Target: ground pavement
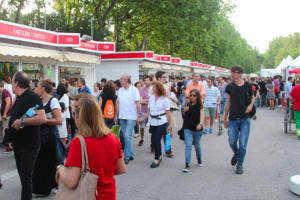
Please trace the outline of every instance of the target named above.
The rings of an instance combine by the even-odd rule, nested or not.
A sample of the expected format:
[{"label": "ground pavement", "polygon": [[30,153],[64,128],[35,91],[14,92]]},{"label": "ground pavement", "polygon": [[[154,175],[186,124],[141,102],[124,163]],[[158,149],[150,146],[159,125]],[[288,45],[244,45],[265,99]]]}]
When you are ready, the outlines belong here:
[{"label": "ground pavement", "polygon": [[[117,199],[122,200],[195,200],[201,199],[206,200],[289,200],[300,199],[288,190],[288,178],[293,175],[300,174],[300,141],[296,141],[295,132],[287,134],[283,134],[283,113],[279,110],[271,111],[267,109],[258,109],[257,120],[252,121],[250,138],[245,162],[243,175],[236,175],[233,168],[230,164],[232,152],[228,144],[227,130],[223,135],[212,134],[204,135],[201,142],[202,148],[203,162],[204,166],[200,168],[196,166],[196,159],[194,149],[192,155],[192,168],[190,173],[183,173],[181,171],[185,164],[184,157],[184,150],[185,146],[175,133],[172,141],[172,145],[175,156],[171,158],[164,157],[159,167],[155,169],[150,168],[154,155],[149,153],[149,147],[150,135],[146,131],[146,137],[144,146],[140,147],[137,146],[139,139],[133,139],[134,149],[136,156],[134,160],[127,165],[127,174],[116,177],[117,187]],[[0,191],[0,200],[18,200],[20,197],[20,185],[18,177],[16,173],[14,161],[10,155],[2,153],[2,149],[0,149],[0,172],[5,186]],[[175,113],[175,119],[176,123],[175,132],[180,128],[182,122],[180,118],[179,113]],[[42,199],[51,200],[55,197],[51,195],[50,197]]]}]

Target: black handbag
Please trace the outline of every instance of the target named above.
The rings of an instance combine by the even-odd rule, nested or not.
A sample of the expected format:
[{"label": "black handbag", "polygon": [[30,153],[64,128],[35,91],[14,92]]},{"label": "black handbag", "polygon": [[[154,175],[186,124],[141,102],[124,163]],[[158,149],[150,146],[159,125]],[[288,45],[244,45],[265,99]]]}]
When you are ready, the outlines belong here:
[{"label": "black handbag", "polygon": [[181,128],[178,132],[178,133],[180,140],[185,140],[184,133],[184,128]]}]

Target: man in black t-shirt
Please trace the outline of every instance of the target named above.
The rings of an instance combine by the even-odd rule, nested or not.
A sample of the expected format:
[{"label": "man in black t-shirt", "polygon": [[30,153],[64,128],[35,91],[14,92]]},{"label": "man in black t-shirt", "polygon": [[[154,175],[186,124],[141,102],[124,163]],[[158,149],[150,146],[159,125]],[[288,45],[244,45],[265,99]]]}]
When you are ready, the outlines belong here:
[{"label": "man in black t-shirt", "polygon": [[[25,72],[17,72],[13,78],[12,85],[13,91],[17,96],[14,104],[11,110],[11,117],[9,123],[9,133],[11,136],[13,146],[17,169],[19,174],[22,187],[22,200],[28,200],[32,199],[32,176],[35,163],[39,151],[40,145],[40,125],[46,123],[46,116],[42,106],[42,102],[39,96],[32,92],[29,85],[30,80]],[[36,111],[36,115],[30,118],[23,118],[24,114],[31,108],[38,106],[39,106]]]},{"label": "man in black t-shirt", "polygon": [[260,90],[259,90],[261,98],[260,105],[258,106],[263,107],[265,106],[266,97],[267,93],[266,84],[265,78],[262,78],[258,83],[259,87],[260,85]]},{"label": "man in black t-shirt", "polygon": [[[225,110],[224,121],[224,127],[228,129],[229,143],[234,153],[234,154],[231,160],[231,163],[233,166],[237,164],[236,170],[236,174],[243,174],[243,164],[246,153],[246,151],[250,129],[250,114],[249,114],[252,110],[255,99],[253,93],[252,85],[248,82],[245,82],[242,78],[243,68],[236,66],[231,68],[231,74],[232,82],[226,88],[227,98],[227,102]],[[227,122],[228,115],[229,113],[229,122]],[[239,146],[237,145],[239,140]]]}]

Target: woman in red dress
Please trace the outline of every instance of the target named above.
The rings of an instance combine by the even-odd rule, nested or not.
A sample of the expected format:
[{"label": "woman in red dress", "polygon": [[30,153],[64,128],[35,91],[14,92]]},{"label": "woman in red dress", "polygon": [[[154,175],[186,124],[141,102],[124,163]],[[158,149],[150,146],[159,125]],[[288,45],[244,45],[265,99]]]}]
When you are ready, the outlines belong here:
[{"label": "woman in red dress", "polygon": [[[110,129],[105,125],[101,110],[98,104],[92,96],[86,94],[76,102],[74,102],[74,107],[73,109],[74,117],[78,130],[78,134],[84,137],[87,149],[90,168],[92,173],[98,176],[97,193],[96,200],[116,200],[116,186],[114,176],[115,175],[126,173],[126,167],[123,158],[120,142],[116,136],[112,134]],[[65,166],[59,166],[57,170],[57,176],[64,184],[70,188],[76,188],[79,182],[81,166],[81,147],[79,138],[76,137],[72,140],[66,162]]]}]

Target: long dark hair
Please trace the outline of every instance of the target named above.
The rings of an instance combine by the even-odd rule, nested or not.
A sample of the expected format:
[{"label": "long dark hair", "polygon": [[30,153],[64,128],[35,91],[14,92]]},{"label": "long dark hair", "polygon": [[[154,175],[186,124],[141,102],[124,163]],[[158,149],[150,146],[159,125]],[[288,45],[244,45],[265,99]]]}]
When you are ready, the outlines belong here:
[{"label": "long dark hair", "polygon": [[112,81],[108,81],[105,85],[103,89],[103,93],[106,95],[107,99],[112,99],[116,98],[116,91],[114,86],[114,82]]},{"label": "long dark hair", "polygon": [[202,109],[202,102],[200,92],[196,89],[194,89],[190,91],[190,94],[195,93],[196,94],[196,98],[197,100],[196,99],[197,104],[200,104],[200,109]]}]

